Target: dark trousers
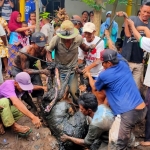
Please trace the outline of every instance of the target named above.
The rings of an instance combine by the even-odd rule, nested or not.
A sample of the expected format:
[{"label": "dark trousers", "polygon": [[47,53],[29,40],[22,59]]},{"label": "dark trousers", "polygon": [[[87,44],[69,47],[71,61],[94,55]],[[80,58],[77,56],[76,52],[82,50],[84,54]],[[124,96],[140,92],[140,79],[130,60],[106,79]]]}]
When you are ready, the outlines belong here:
[{"label": "dark trousers", "polygon": [[134,109],[132,110],[119,115],[118,114],[116,118],[115,116],[115,121],[113,123],[111,128],[109,132],[109,150],[125,150],[129,149],[129,150],[134,146],[134,142],[135,138],[134,137],[131,133],[132,130],[135,125],[136,124],[142,121],[145,117],[147,112],[147,108],[146,107],[143,109],[138,110]]},{"label": "dark trousers", "polygon": [[147,105],[147,109],[148,109],[146,117],[145,131],[145,141],[150,141],[150,87],[148,87],[146,95],[145,102]]}]

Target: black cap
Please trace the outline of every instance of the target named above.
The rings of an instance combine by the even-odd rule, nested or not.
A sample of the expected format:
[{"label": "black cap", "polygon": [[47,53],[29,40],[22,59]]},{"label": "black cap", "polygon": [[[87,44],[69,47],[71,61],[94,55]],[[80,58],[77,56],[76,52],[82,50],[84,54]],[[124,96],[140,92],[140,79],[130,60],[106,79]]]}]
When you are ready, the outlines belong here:
[{"label": "black cap", "polygon": [[103,62],[109,61],[113,60],[118,61],[117,56],[117,52],[113,50],[109,49],[106,49],[100,52],[100,60]]},{"label": "black cap", "polygon": [[31,42],[33,42],[39,46],[40,47],[44,47],[46,43],[46,38],[44,34],[40,32],[37,32],[33,33],[31,38]]}]

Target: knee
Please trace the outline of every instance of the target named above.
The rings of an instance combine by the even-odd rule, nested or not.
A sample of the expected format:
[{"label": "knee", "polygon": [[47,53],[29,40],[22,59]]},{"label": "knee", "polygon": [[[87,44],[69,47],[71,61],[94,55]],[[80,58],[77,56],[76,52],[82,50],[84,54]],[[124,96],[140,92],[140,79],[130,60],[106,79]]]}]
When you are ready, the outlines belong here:
[{"label": "knee", "polygon": [[9,107],[10,104],[9,99],[5,98],[1,98],[3,99],[0,99],[0,106],[5,107],[3,108]]}]

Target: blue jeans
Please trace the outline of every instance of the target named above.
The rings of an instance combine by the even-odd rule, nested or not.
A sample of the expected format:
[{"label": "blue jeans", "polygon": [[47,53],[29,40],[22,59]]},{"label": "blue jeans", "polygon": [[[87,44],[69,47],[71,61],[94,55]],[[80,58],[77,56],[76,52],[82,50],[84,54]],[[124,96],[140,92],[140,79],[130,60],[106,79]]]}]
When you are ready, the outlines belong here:
[{"label": "blue jeans", "polygon": [[3,79],[2,70],[2,66],[1,57],[0,60],[0,84],[3,83]]},{"label": "blue jeans", "polygon": [[[76,73],[72,73],[69,78],[68,84],[69,86],[69,90],[74,102],[77,103],[78,98],[76,97],[75,93],[77,92],[78,86],[78,78]],[[60,74],[60,79],[62,84],[65,79],[66,75],[66,74]]]}]

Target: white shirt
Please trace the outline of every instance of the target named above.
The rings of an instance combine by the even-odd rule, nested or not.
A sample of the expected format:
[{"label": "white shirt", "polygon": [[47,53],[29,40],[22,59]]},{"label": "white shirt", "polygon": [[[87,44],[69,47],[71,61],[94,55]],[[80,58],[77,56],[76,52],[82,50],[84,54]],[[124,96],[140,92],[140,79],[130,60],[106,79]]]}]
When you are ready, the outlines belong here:
[{"label": "white shirt", "polygon": [[54,32],[54,27],[49,23],[45,23],[47,24],[43,25],[40,32],[42,32],[47,38],[47,42],[48,44],[51,40],[53,36]]},{"label": "white shirt", "polygon": [[[100,58],[100,52],[104,50],[104,41],[102,40],[96,47],[96,51],[92,53],[90,51],[89,55],[86,51],[85,53],[81,48],[78,48],[78,59],[84,60],[84,58],[86,62],[86,66],[88,66],[94,62],[97,58]],[[93,78],[94,77],[98,77],[99,73],[103,70],[103,67],[101,63],[99,64],[90,70],[90,72]],[[89,46],[93,44],[96,44],[100,39],[99,37],[95,36],[94,40],[91,42],[87,42],[85,37],[84,39],[84,43]]]},{"label": "white shirt", "polygon": [[2,36],[6,35],[5,31],[1,24],[0,25],[0,36]]},{"label": "white shirt", "polygon": [[[150,38],[144,37],[142,37],[140,41],[140,47],[144,50],[150,53]],[[146,72],[146,74],[144,80],[144,85],[148,86],[149,88],[150,86],[150,59],[149,57],[148,66]]]}]

